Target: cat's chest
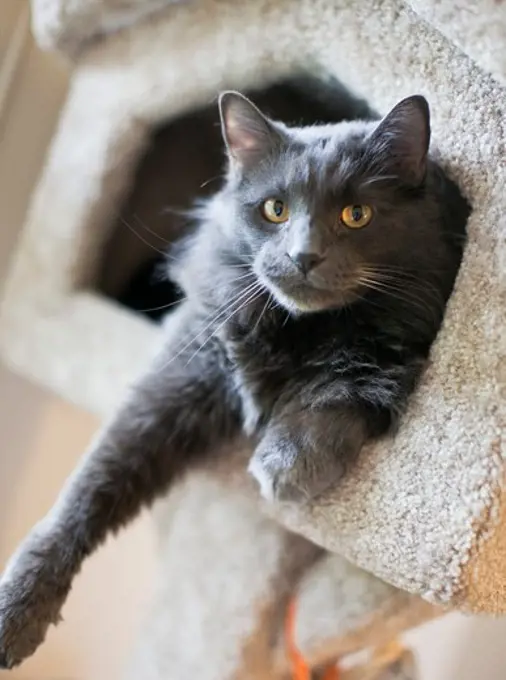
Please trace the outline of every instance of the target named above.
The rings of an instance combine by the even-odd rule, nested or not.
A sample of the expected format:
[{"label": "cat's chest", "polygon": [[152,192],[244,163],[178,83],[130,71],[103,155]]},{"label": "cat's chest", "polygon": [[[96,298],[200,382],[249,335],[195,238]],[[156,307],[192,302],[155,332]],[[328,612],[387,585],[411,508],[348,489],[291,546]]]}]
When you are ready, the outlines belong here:
[{"label": "cat's chest", "polygon": [[293,320],[286,321],[286,313],[281,320],[273,316],[264,320],[264,323],[247,327],[231,324],[223,334],[222,339],[231,367],[234,386],[242,403],[243,419],[243,426],[247,434],[253,434],[269,418],[272,408],[282,393],[302,389],[320,373],[328,369],[327,360],[339,345],[341,338],[334,334],[330,343],[328,337],[310,324],[299,324]]},{"label": "cat's chest", "polygon": [[287,368],[292,362],[288,353],[282,353],[271,343],[266,340],[262,343],[260,338],[242,338],[235,336],[224,338],[224,347],[229,360],[232,373],[232,382],[242,404],[243,428],[248,435],[252,435],[267,418],[276,397],[282,391],[285,378],[288,373]]}]

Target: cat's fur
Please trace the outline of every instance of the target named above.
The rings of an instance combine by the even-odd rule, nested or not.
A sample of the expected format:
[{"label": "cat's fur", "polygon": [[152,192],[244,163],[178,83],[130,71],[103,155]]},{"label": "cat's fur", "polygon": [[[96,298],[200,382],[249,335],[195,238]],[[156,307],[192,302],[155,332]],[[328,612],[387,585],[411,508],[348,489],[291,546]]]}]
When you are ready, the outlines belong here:
[{"label": "cat's fur", "polygon": [[[0,666],[11,667],[33,652],[44,638],[48,625],[58,621],[59,613],[82,561],[105,539],[171,486],[175,478],[236,434],[247,432],[255,449],[249,467],[268,498],[309,500],[340,480],[368,438],[385,434],[398,419],[424,367],[461,260],[468,206],[456,188],[427,156],[430,134],[428,105],[421,96],[402,100],[382,122],[359,122],[291,129],[267,119],[239,94],[229,93],[221,97],[222,124],[230,161],[224,188],[198,210],[198,227],[183,245],[171,272],[188,296],[168,324],[168,341],[147,375],[136,386],[112,422],[103,431],[67,485],[51,513],[37,526],[11,561],[0,583]],[[340,210],[347,204],[368,204],[374,208],[373,221],[364,229],[350,230],[339,221]],[[259,207],[270,196],[280,197],[292,207],[289,221],[279,225],[266,222]]]}]

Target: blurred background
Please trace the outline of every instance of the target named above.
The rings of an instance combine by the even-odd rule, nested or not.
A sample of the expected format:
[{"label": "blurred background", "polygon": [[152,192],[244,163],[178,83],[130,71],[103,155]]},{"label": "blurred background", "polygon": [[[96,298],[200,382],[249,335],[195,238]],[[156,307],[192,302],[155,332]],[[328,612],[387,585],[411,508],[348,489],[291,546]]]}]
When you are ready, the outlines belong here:
[{"label": "blurred background", "polygon": [[[155,569],[155,541],[149,517],[145,515],[117,539],[111,542],[87,563],[75,586],[64,612],[65,623],[50,633],[47,644],[19,670],[0,676],[36,680],[114,680],[120,677],[121,668],[142,619]],[[0,364],[0,569],[20,539],[51,505],[57,492],[98,426],[96,419],[19,378]],[[64,64],[51,55],[40,52],[29,37],[22,53],[10,71],[9,82],[0,78],[0,278],[4,276],[24,218],[30,194],[42,165],[45,151],[66,93],[69,75]],[[506,676],[506,620],[480,619],[451,614],[414,632],[408,636],[418,655],[424,680],[503,680]],[[14,17],[26,0],[0,0],[0,66],[5,66]]]}]

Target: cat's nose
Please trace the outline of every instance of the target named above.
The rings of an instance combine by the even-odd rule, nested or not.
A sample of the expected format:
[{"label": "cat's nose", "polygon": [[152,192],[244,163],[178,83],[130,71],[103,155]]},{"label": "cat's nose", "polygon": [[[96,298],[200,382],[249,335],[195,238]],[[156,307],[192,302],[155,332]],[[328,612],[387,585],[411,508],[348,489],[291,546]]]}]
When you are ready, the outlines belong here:
[{"label": "cat's nose", "polygon": [[312,270],[322,263],[325,257],[316,253],[300,252],[288,253],[289,258],[292,260],[302,273],[306,275]]}]

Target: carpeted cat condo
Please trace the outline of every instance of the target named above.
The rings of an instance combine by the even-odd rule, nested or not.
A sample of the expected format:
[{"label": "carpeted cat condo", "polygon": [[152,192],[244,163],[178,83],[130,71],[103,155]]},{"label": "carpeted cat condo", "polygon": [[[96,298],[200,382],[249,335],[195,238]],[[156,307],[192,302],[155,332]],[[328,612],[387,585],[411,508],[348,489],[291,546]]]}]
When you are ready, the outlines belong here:
[{"label": "carpeted cat condo", "polygon": [[[34,29],[41,45],[63,51],[76,62],[71,88],[38,186],[5,290],[0,328],[2,353],[12,366],[68,399],[102,415],[114,408],[128,382],[140,371],[161,336],[160,328],[112,300],[100,283],[105,257],[113,280],[121,281],[138,257],[136,247],[118,232],[117,216],[135,181],[137,168],[159,125],[213,102],[221,89],[249,90],[303,71],[321,79],[334,78],[381,113],[406,95],[425,94],[432,108],[433,151],[472,204],[468,246],[443,328],[433,348],[431,364],[395,440],[372,444],[340,487],[315,506],[264,507],[244,472],[244,452],[235,450],[215,468],[194,472],[158,510],[165,577],[131,676],[149,680],[186,677],[223,678],[283,677],[288,662],[281,630],[287,599],[298,596],[297,641],[314,666],[365,646],[381,644],[407,626],[432,617],[444,607],[493,613],[506,612],[506,332],[506,7],[504,2],[371,0],[197,0],[172,3],[167,0],[33,0]],[[281,527],[308,538],[331,552],[312,567],[310,544]],[[177,523],[163,521],[177,506]],[[188,564],[207,564],[206,572],[188,568]],[[195,512],[204,518],[195,527]]]}]

